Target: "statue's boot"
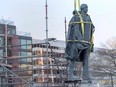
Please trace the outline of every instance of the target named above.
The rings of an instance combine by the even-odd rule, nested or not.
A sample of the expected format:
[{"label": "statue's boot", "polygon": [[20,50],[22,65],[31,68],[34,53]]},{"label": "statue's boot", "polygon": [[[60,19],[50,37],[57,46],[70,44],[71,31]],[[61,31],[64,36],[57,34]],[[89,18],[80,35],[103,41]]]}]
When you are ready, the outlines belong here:
[{"label": "statue's boot", "polygon": [[68,80],[76,80],[76,77],[75,79],[73,72],[74,74],[74,67],[75,61],[70,61],[68,67]]}]

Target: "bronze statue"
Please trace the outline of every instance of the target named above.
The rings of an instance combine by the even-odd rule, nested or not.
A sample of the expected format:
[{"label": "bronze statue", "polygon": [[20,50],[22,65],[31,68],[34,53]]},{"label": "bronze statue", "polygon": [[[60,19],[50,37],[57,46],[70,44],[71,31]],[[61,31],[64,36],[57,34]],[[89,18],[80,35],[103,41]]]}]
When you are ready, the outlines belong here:
[{"label": "bronze statue", "polygon": [[75,62],[82,62],[83,66],[83,79],[86,80],[90,80],[89,74],[88,61],[89,56],[91,51],[92,51],[93,45],[92,39],[94,31],[95,31],[94,28],[95,28],[93,24],[92,23],[90,16],[87,14],[88,10],[88,6],[86,4],[82,4],[80,7],[80,11],[77,12],[75,9],[73,12],[73,16],[70,21],[69,24],[69,25],[66,43],[65,56],[66,59],[69,60],[68,71],[68,80],[75,80],[73,73],[74,73],[74,66]]}]

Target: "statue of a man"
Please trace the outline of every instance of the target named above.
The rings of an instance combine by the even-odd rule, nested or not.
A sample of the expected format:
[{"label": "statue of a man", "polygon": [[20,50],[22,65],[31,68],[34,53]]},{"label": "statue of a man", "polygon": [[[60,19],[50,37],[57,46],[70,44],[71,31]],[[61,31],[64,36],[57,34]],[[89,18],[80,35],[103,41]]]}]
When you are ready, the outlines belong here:
[{"label": "statue of a man", "polygon": [[95,28],[93,24],[92,23],[90,16],[87,14],[88,10],[88,6],[86,4],[82,4],[80,7],[80,11],[78,13],[75,9],[73,12],[73,16],[70,21],[69,24],[67,39],[66,42],[67,40],[65,52],[65,57],[68,61],[69,59],[68,70],[68,80],[75,80],[73,73],[74,73],[74,65],[76,61],[78,62],[82,62],[83,66],[83,79],[86,80],[90,80],[89,74],[88,61],[89,56],[92,49],[93,44],[92,41],[92,35],[95,30],[93,29]]}]

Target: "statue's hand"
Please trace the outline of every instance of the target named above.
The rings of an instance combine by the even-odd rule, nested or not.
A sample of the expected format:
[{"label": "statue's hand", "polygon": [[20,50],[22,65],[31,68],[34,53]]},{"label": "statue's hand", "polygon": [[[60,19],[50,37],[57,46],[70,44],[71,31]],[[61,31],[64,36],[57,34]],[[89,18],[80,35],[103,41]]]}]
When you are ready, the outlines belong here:
[{"label": "statue's hand", "polygon": [[82,43],[78,43],[78,47],[79,49],[83,49],[84,48]]},{"label": "statue's hand", "polygon": [[89,44],[83,43],[78,43],[78,47],[80,50],[85,49],[89,47]]}]

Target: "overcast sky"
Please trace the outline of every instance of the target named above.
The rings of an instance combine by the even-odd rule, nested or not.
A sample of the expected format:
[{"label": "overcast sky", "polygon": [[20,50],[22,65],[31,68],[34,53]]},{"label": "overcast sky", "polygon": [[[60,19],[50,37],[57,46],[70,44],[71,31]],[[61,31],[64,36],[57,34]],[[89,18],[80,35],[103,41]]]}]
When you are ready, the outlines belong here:
[{"label": "overcast sky", "polygon": [[[18,31],[28,32],[31,33],[32,37],[38,39],[45,39],[46,35],[45,29],[45,0],[0,0],[0,17],[5,19],[9,19],[13,21],[16,26]],[[82,2],[80,3],[84,3],[88,4],[89,10],[88,14],[90,15],[93,22],[95,26],[95,35],[94,33],[95,41],[95,46],[100,46],[100,43],[103,43],[110,38],[116,36],[116,0],[79,0]],[[67,26],[69,21],[72,16],[72,12],[74,8],[74,0],[48,0],[48,22],[49,37],[54,37],[60,40],[64,40],[65,39],[64,28],[64,19],[66,16],[67,20]]]}]

